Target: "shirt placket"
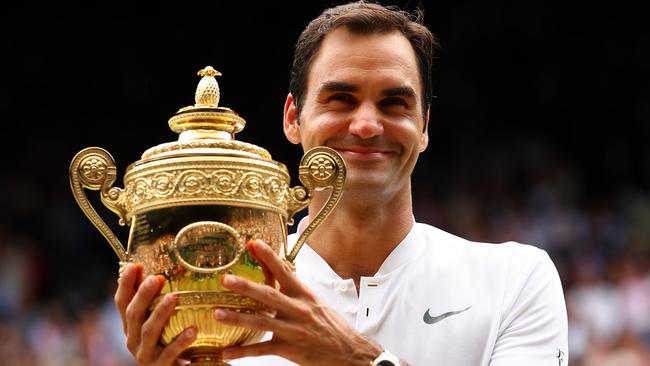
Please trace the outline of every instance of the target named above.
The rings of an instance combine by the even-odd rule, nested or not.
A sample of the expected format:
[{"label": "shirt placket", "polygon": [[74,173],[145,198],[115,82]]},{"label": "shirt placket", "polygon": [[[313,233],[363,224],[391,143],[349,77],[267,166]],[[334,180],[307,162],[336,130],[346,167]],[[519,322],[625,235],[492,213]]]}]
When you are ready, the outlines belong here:
[{"label": "shirt placket", "polygon": [[357,330],[363,333],[368,331],[372,328],[374,328],[383,310],[382,297],[382,287],[385,287],[379,279],[371,277],[362,277],[360,283],[358,307],[356,317]]},{"label": "shirt placket", "polygon": [[342,279],[340,280],[336,280],[332,283],[337,301],[337,302],[343,306],[338,307],[340,310],[339,315],[345,319],[348,324],[356,328],[356,320],[358,305],[358,297],[353,279]]}]

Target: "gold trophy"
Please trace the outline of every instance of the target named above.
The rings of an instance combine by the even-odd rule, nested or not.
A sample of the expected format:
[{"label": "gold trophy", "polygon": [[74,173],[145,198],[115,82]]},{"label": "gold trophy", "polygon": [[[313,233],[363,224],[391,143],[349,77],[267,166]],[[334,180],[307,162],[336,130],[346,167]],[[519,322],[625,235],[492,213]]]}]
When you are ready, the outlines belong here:
[{"label": "gold trophy", "polygon": [[[144,264],[143,276],[159,274],[165,276],[166,280],[160,295],[152,304],[151,311],[166,293],[174,293],[177,298],[176,309],[164,329],[161,341],[166,345],[186,328],[196,324],[198,331],[197,339],[183,352],[183,357],[190,359],[192,365],[229,365],[221,358],[221,350],[226,347],[259,341],[262,332],[220,323],[213,316],[214,308],[226,308],[237,312],[273,314],[258,301],[226,290],[219,281],[224,274],[234,274],[259,283],[276,286],[260,265],[243,247],[251,239],[262,239],[291,264],[308,236],[331,212],[341,195],[345,179],[345,167],[342,157],[335,151],[326,147],[317,147],[306,152],[300,163],[299,177],[304,186],[289,187],[290,179],[286,166],[273,160],[267,150],[251,144],[235,140],[234,135],[245,127],[245,120],[231,109],[218,106],[220,93],[215,77],[221,74],[209,66],[197,73],[202,77],[196,89],[194,105],[182,108],[168,121],[170,129],[180,134],[177,141],[160,144],[145,151],[141,159],[127,167],[124,177],[124,188],[113,187],[117,174],[114,159],[106,150],[96,147],[85,148],[74,156],[70,166],[70,182],[74,197],[83,211],[106,239],[119,257],[121,269],[128,262]],[[293,223],[293,214],[307,206],[315,190],[331,188],[329,199],[289,252],[287,245],[287,225]],[[101,202],[119,216],[119,224],[131,226],[126,250],[90,203],[83,189],[100,190]]]}]

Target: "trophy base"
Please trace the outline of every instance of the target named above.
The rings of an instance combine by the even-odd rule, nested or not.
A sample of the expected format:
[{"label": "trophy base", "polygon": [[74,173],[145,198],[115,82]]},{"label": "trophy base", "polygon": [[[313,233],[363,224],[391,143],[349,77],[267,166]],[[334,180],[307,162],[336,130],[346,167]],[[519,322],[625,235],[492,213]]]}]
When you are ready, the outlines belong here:
[{"label": "trophy base", "polygon": [[185,366],[231,366],[230,364],[224,361],[220,355],[213,355],[209,356],[199,356],[190,358],[190,363]]},{"label": "trophy base", "polygon": [[[214,319],[214,309],[218,307],[226,308],[237,312],[249,314],[264,314],[271,316],[267,310],[255,301],[241,295],[227,292],[192,291],[174,292],[177,297],[177,303],[176,310],[169,319],[167,324],[164,328],[161,341],[165,345],[170,343],[187,328],[193,325],[199,325],[195,341],[181,354],[181,358],[190,360],[189,366],[231,366],[223,360],[222,352],[224,348],[259,342],[266,333],[243,327],[224,324]],[[154,300],[153,308],[155,307],[161,296]]]}]

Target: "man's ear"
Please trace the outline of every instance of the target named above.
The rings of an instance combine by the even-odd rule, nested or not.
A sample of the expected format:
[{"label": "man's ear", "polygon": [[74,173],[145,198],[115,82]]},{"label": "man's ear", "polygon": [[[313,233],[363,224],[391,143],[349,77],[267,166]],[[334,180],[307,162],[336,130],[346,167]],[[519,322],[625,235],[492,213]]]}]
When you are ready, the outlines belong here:
[{"label": "man's ear", "polygon": [[298,112],[294,98],[290,92],[287,96],[284,107],[284,111],[283,128],[285,135],[290,142],[294,144],[298,144],[301,142],[300,133],[299,123],[298,118]]},{"label": "man's ear", "polygon": [[425,116],[424,125],[424,126],[420,139],[420,147],[419,151],[422,152],[427,148],[429,140],[428,132],[429,118],[429,110],[428,108]]}]

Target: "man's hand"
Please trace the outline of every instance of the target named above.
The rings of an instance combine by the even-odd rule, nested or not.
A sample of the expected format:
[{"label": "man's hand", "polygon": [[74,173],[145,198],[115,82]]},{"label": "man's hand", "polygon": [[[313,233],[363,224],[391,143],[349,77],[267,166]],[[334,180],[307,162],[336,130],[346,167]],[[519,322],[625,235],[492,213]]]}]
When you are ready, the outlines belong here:
[{"label": "man's hand", "polygon": [[227,359],[264,355],[278,355],[301,365],[355,365],[366,366],[382,352],[382,348],[361,336],[331,309],[322,302],[303,284],[298,280],[285,262],[264,242],[257,240],[246,244],[248,250],[280,284],[280,290],[231,275],[224,276],[221,281],[226,288],[261,302],[277,312],[276,318],[272,318],[261,314],[243,314],[220,309],[215,310],[215,316],[218,321],[228,324],[241,326],[257,330],[274,332],[271,340],[251,345],[227,348],[222,355]]},{"label": "man's hand", "polygon": [[118,287],[114,300],[120,314],[127,340],[127,348],[133,354],[139,365],[154,366],[166,366],[179,364],[177,360],[180,355],[194,340],[196,336],[196,328],[192,327],[187,329],[172,342],[164,347],[159,343],[165,323],[174,311],[176,300],[173,295],[167,294],[147,318],[148,309],[155,297],[159,294],[164,282],[164,276],[150,276],[141,282],[142,271],[143,265],[129,263],[124,269],[118,282]]}]

